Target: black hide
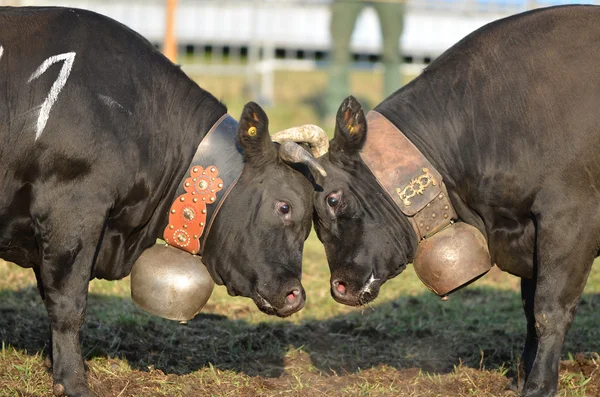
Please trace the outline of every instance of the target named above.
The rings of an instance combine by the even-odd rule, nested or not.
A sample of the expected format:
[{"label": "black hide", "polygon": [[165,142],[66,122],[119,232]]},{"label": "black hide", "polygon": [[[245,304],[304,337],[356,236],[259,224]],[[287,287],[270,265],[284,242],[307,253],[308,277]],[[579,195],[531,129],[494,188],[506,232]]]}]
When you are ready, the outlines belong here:
[{"label": "black hide", "polygon": [[[118,22],[88,11],[62,8],[4,8],[0,8],[0,215],[0,257],[34,270],[51,322],[53,370],[56,392],[76,396],[89,395],[77,334],[85,315],[89,279],[95,278],[118,279],[127,275],[143,250],[154,244],[168,222],[168,209],[200,141],[227,108],[201,88],[143,38]],[[264,312],[285,316],[302,308],[305,294],[300,283],[302,246],[311,226],[312,186],[304,176],[279,160],[276,145],[270,143],[266,116],[256,104],[248,104],[241,117],[239,136],[246,136],[250,122],[259,125],[258,139],[241,142],[247,161],[242,177],[225,202],[208,237],[204,257],[215,280],[226,284],[230,292],[252,298]],[[289,211],[283,215],[281,202],[288,202]]]},{"label": "black hide", "polygon": [[[491,23],[468,36],[442,55],[410,83],[389,97],[375,109],[395,124],[417,147],[442,175],[460,219],[478,228],[487,238],[493,262],[502,269],[523,278],[522,291],[527,322],[527,337],[520,370],[524,396],[548,396],[556,393],[561,347],[592,264],[600,249],[600,152],[600,6],[570,6],[537,10]],[[316,195],[315,207],[316,229],[325,246],[332,275],[332,293],[337,300],[349,304],[364,304],[375,297],[382,283],[399,273],[413,257],[417,244],[416,237],[407,220],[378,184],[359,156],[362,141],[358,135],[367,133],[360,106],[352,97],[341,105],[331,152],[321,160],[330,177],[320,180],[324,191]]]}]

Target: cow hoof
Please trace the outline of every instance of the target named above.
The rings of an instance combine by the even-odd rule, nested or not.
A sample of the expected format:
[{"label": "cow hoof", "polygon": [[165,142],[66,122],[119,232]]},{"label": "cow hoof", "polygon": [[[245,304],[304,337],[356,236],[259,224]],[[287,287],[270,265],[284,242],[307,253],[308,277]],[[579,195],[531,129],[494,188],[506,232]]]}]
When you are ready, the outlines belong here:
[{"label": "cow hoof", "polygon": [[527,388],[527,386],[520,396],[521,397],[551,397],[556,396],[557,392],[556,389],[552,388],[536,388],[532,390],[534,388]]},{"label": "cow hoof", "polygon": [[55,383],[53,389],[53,394],[56,396],[63,396],[65,392],[65,389],[63,385],[59,383]]}]

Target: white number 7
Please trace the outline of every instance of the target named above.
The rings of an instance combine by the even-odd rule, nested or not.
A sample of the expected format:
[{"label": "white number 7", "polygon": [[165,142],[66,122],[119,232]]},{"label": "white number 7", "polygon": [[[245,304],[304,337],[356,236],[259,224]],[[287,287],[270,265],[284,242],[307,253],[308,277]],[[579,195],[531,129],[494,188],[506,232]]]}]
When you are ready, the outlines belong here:
[{"label": "white number 7", "polygon": [[53,56],[44,61],[31,76],[28,81],[28,83],[36,79],[40,76],[52,65],[57,62],[64,61],[63,67],[62,67],[56,80],[52,86],[49,93],[41,107],[37,123],[35,140],[37,140],[41,135],[46,125],[50,111],[63,87],[65,85],[71,71],[75,56],[75,51]]}]

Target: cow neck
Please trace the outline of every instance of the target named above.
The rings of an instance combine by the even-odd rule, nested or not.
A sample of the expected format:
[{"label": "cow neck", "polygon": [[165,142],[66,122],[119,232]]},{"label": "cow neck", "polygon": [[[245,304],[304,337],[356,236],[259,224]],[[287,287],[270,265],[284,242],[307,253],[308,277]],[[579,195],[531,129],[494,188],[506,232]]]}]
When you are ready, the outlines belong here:
[{"label": "cow neck", "polygon": [[376,111],[370,111],[367,115],[368,134],[360,156],[362,160],[367,166],[376,178],[381,187],[385,190],[409,221],[419,240],[429,237],[451,224],[457,219],[457,215],[449,199],[447,190],[441,175],[410,140],[391,122],[381,114]]},{"label": "cow neck", "polygon": [[195,255],[202,254],[205,242],[214,221],[221,207],[241,175],[244,165],[242,152],[237,141],[237,120],[225,113],[211,128],[202,140],[197,149],[191,163],[178,186],[176,197],[169,210],[169,218],[168,223],[163,233],[164,240],[171,245]]}]

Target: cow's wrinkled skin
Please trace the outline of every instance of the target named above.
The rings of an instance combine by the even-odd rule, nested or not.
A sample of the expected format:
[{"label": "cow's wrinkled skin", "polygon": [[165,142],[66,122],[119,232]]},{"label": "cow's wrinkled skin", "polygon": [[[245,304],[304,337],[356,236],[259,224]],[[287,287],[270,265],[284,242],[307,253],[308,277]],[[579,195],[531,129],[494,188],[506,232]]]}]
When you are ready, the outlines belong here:
[{"label": "cow's wrinkled skin", "polygon": [[[200,141],[217,120],[226,113],[226,107],[190,79],[143,38],[117,22],[87,11],[57,8],[0,8],[0,247],[0,257],[33,269],[50,319],[52,340],[51,352],[56,393],[77,396],[89,395],[78,335],[86,311],[88,284],[91,278],[118,279],[125,277],[142,251],[155,243],[167,224],[170,205]],[[245,159],[244,173],[226,200],[207,239],[203,258],[216,282],[225,284],[230,293],[252,298],[263,311],[285,317],[302,308],[305,297],[301,282],[301,252],[311,224],[313,186],[305,176],[279,159],[277,145],[270,142],[267,117],[257,104],[249,103],[241,115],[238,134]],[[256,136],[246,134],[251,125],[257,128]]]},{"label": "cow's wrinkled skin", "polygon": [[[446,52],[413,81],[389,97],[375,109],[395,124],[420,150],[442,175],[460,219],[478,228],[487,238],[493,262],[502,269],[516,275],[534,274],[532,278],[522,278],[522,294],[527,323],[527,336],[520,368],[522,396],[550,396],[556,393],[561,348],[594,259],[600,250],[600,153],[600,45],[600,6],[572,6],[533,11],[492,23],[473,33]],[[341,105],[329,154],[320,159],[329,177],[320,181],[323,191],[316,194],[315,205],[316,230],[325,247],[331,271],[332,295],[340,302],[352,305],[363,304],[375,298],[382,283],[401,272],[415,254],[417,239],[407,220],[379,185],[359,156],[367,131],[363,111],[354,98],[349,98]]]}]

